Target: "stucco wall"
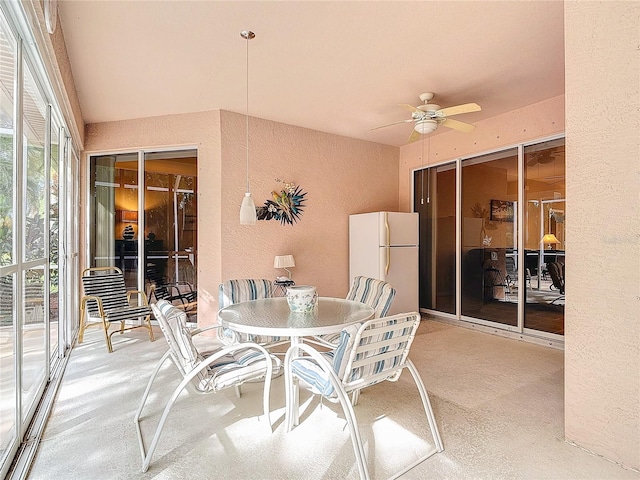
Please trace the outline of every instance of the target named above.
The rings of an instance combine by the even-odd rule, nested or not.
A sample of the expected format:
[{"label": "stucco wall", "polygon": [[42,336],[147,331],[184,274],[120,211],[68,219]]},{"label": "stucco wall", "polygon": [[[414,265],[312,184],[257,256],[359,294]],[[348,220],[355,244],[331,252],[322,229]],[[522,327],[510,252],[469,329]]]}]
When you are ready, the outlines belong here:
[{"label": "stucco wall", "polygon": [[640,469],[640,274],[640,60],[640,2],[583,2],[565,2],[566,74],[567,226],[567,249],[580,255],[567,254],[567,305],[565,325],[565,437],[585,448],[628,467]]},{"label": "stucco wall", "polygon": [[178,146],[196,146],[198,150],[198,269],[199,319],[206,325],[216,317],[218,284],[224,279],[253,277],[272,279],[285,272],[273,268],[274,255],[293,254],[297,265],[292,270],[295,283],[315,285],[322,296],[345,296],[348,290],[348,214],[379,210],[398,210],[398,148],[390,147],[250,117],[250,178],[253,197],[258,206],[283,186],[276,179],[299,184],[307,193],[306,207],[300,221],[293,225],[282,225],[274,220],[260,221],[254,226],[239,226],[239,208],[245,189],[246,158],[245,115],[224,111],[217,111],[87,125],[83,163],[90,153]]},{"label": "stucco wall", "polygon": [[338,136],[252,117],[250,125],[250,182],[252,195],[257,206],[263,205],[274,189],[278,191],[283,187],[276,179],[299,184],[307,193],[306,207],[300,221],[293,225],[282,225],[274,220],[257,222],[256,226],[239,226],[239,206],[245,191],[245,116],[223,111],[221,115],[222,131],[222,155],[224,178],[222,189],[222,249],[224,253],[222,273],[224,278],[262,277],[271,279],[286,272],[273,270],[274,255],[293,254],[296,262],[292,275],[297,284],[309,284],[317,286],[319,295],[344,297],[348,290],[348,214],[380,210],[398,210],[398,148]]},{"label": "stucco wall", "polygon": [[[199,316],[203,318],[210,317],[217,309],[217,287],[221,280],[221,223],[211,220],[218,218],[221,207],[221,187],[222,183],[220,131],[220,111],[212,111],[193,114],[177,115],[86,125],[85,150],[82,155],[81,170],[83,177],[81,192],[87,192],[85,173],[87,157],[93,153],[124,151],[129,152],[138,149],[180,147],[198,147],[198,199],[200,216],[198,226],[198,272]],[[86,265],[83,248],[81,255],[81,264]],[[81,245],[86,245],[86,241],[81,237]],[[80,234],[84,235],[83,227]]]}]

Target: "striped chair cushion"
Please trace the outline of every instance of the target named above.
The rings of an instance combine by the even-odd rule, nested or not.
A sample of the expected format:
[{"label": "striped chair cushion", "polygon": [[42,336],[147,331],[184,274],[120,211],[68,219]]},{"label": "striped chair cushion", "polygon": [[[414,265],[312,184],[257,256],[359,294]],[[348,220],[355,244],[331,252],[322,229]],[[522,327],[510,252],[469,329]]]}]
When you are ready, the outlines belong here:
[{"label": "striped chair cushion", "polygon": [[396,292],[394,288],[388,283],[384,281],[368,277],[360,276],[355,276],[351,288],[346,298],[352,300],[367,304],[374,309],[374,318],[380,318],[386,316],[394,299]]},{"label": "striped chair cushion", "polygon": [[[419,323],[419,315],[414,313],[397,315],[350,326],[342,330],[338,346],[334,350],[321,353],[329,362],[339,379],[344,382],[352,382],[388,371],[390,376],[396,372],[398,367],[404,363],[412,340]],[[305,357],[292,361],[292,369],[293,373],[310,386],[314,393],[329,396],[334,395],[334,388],[331,384],[328,376],[314,360]],[[356,348],[356,356],[351,359],[354,348]],[[358,388],[363,388],[369,384],[365,383]],[[397,342],[388,342],[395,338]],[[358,346],[354,345],[358,338]],[[378,383],[378,379],[370,383]]]},{"label": "striped chair cushion", "polygon": [[[390,284],[384,281],[368,277],[360,276],[355,276],[351,288],[347,295],[346,299],[364,303],[370,306],[374,309],[374,318],[380,318],[386,316],[395,297],[396,291]],[[337,345],[340,339],[341,333],[334,333],[316,336],[317,339],[326,344]]]},{"label": "striped chair cushion", "polygon": [[[122,274],[118,272],[98,273],[83,276],[82,279],[85,295],[90,296],[95,296],[101,299],[106,316],[106,320],[110,322],[127,320],[146,316],[152,313],[148,305],[130,306],[127,296],[127,291]],[[94,317],[99,316],[99,309],[96,301],[88,301],[87,308],[90,316]]]},{"label": "striped chair cushion", "polygon": [[[221,357],[212,365],[198,373],[194,380],[194,384],[197,390],[204,392],[216,391],[251,380],[255,380],[264,377],[266,372],[266,361],[259,350],[248,348],[235,351]],[[185,312],[165,300],[159,300],[152,308],[174,357],[180,364],[183,374],[187,373],[208,356],[215,354],[219,349],[208,352],[199,352],[193,344],[191,333],[186,324],[187,318]],[[281,362],[277,357],[272,357],[274,375],[280,370]]]},{"label": "striped chair cushion", "polygon": [[[271,281],[264,279],[236,279],[223,282],[219,287],[219,306],[222,308],[237,303],[259,299],[272,297],[272,285]],[[228,330],[230,329],[223,329],[220,333],[220,338],[224,343],[229,344],[240,342],[253,342],[263,345],[280,341],[280,337],[262,335],[242,334]]]}]

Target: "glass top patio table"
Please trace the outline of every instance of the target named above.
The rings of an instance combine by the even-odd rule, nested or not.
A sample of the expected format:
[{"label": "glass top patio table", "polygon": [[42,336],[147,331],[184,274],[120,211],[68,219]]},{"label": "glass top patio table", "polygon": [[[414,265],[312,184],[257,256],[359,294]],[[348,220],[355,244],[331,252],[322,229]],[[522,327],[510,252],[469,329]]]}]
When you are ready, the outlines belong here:
[{"label": "glass top patio table", "polygon": [[304,336],[311,336],[339,332],[346,326],[373,318],[374,310],[368,305],[358,302],[339,298],[319,297],[315,311],[307,313],[294,313],[290,311],[289,306],[285,297],[278,297],[256,300],[234,304],[221,309],[218,313],[218,318],[222,326],[241,333],[297,338]]}]

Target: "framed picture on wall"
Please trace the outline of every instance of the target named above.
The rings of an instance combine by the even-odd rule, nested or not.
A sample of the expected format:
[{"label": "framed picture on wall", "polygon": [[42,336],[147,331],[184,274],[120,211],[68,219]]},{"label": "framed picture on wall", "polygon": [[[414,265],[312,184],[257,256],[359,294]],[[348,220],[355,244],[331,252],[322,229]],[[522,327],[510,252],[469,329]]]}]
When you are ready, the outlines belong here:
[{"label": "framed picture on wall", "polygon": [[492,199],[490,205],[490,220],[495,221],[514,222],[514,202],[509,201],[505,201]]}]

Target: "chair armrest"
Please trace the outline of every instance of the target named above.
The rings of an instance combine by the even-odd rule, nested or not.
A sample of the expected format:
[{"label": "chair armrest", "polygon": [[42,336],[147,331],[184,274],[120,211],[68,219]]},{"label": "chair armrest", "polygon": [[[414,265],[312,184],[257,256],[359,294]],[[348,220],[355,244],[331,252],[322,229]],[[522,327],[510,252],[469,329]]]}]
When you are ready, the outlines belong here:
[{"label": "chair armrest", "polygon": [[212,325],[205,327],[201,328],[197,328],[189,331],[189,332],[192,337],[208,331],[222,329],[223,327],[219,325]]},{"label": "chair armrest", "polygon": [[[102,301],[100,297],[90,295],[84,296],[83,296],[81,300],[81,305],[84,310],[86,308],[86,304],[90,301],[95,301],[97,304],[99,311],[101,317],[105,317],[105,314]],[[80,319],[81,321],[84,319]]]}]

